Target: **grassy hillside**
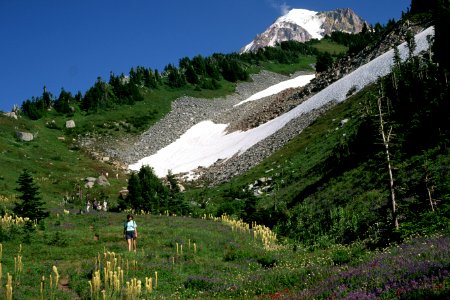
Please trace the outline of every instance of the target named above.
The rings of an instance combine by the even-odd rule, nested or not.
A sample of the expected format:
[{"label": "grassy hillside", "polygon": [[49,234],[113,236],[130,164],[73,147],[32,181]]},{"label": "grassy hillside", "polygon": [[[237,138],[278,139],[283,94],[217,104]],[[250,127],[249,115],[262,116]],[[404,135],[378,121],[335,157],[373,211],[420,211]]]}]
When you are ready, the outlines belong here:
[{"label": "grassy hillside", "polygon": [[[99,195],[101,191],[108,196],[113,205],[117,201],[118,191],[127,186],[127,176],[122,169],[109,163],[93,159],[92,155],[79,148],[74,140],[81,136],[102,136],[112,140],[116,137],[131,136],[138,134],[164,116],[170,109],[171,101],[183,95],[208,98],[219,97],[230,93],[235,90],[233,85],[224,81],[220,90],[178,90],[162,89],[155,91],[143,89],[144,100],[133,105],[123,105],[96,113],[87,114],[79,111],[69,115],[63,115],[53,112],[38,120],[30,120],[25,117],[21,117],[17,120],[0,115],[0,155],[1,167],[0,184],[2,188],[0,194],[5,205],[13,203],[17,179],[22,170],[26,168],[30,170],[41,189],[42,195],[49,208],[60,204],[64,196],[73,196],[78,193],[81,186],[84,196],[88,190],[84,188],[84,177],[96,177],[108,173],[111,186],[104,188],[96,188],[88,191],[94,195]],[[35,137],[31,142],[20,141],[16,136],[17,131],[31,132]],[[72,129],[65,129],[66,120],[75,120],[76,127]],[[75,201],[74,205],[80,206],[79,201]]]},{"label": "grassy hillside", "polygon": [[[49,209],[61,205],[64,196],[74,196],[79,190],[79,186],[84,187],[84,177],[96,177],[108,173],[112,175],[117,171],[110,165],[93,160],[80,149],[73,147],[73,142],[59,129],[49,129],[43,121],[31,121],[23,119],[15,120],[1,116],[0,121],[1,130],[0,134],[1,174],[0,182],[2,189],[1,193],[3,206],[10,207],[15,200],[15,194],[16,182],[23,169],[28,169],[32,174],[35,181],[41,190],[41,195]],[[127,184],[125,176],[121,173],[118,179],[113,175],[110,179],[111,186],[105,188],[105,192],[111,194]],[[30,132],[35,135],[34,141],[24,142],[17,139],[15,134],[16,130]],[[73,204],[80,208],[80,203]]]},{"label": "grassy hillside", "polygon": [[[8,291],[12,292],[13,299],[278,299],[283,297],[307,299],[357,297],[373,297],[391,299],[399,296],[414,299],[425,297],[443,297],[449,293],[448,271],[450,260],[448,249],[449,239],[441,236],[413,239],[388,251],[368,252],[360,243],[349,246],[335,245],[323,250],[309,251],[297,245],[275,244],[270,231],[263,227],[248,229],[241,224],[224,219],[196,219],[187,217],[140,215],[135,217],[138,227],[137,252],[129,252],[122,235],[122,224],[126,214],[95,212],[81,215],[67,214],[60,210],[34,229],[2,219],[0,225],[2,241],[0,245],[1,278],[0,299],[8,299]],[[374,273],[367,273],[369,267]],[[149,284],[150,277],[152,281],[151,290]]]}]

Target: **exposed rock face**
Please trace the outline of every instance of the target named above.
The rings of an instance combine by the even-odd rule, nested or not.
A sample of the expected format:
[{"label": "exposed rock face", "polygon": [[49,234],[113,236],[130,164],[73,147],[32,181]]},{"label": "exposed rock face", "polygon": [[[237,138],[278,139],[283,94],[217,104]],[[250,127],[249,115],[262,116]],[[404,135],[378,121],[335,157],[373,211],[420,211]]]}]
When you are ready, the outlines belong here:
[{"label": "exposed rock face", "polygon": [[353,10],[347,8],[345,9],[337,9],[333,11],[323,12],[319,13],[319,16],[323,17],[324,22],[322,26],[323,30],[323,36],[328,35],[335,31],[340,31],[350,33],[358,33],[362,31],[364,24],[368,25],[363,19],[356,14]]},{"label": "exposed rock face", "polygon": [[251,52],[263,47],[268,46],[274,46],[278,42],[292,40],[301,42],[305,42],[311,40],[312,36],[307,30],[303,28],[299,25],[289,22],[279,22],[269,27],[266,31],[262,33],[257,35],[256,37],[251,43],[241,50],[241,52]]},{"label": "exposed rock face", "polygon": [[336,31],[341,31],[349,33],[356,33],[361,32],[364,24],[369,25],[363,19],[356,14],[353,10],[347,8],[345,9],[337,9],[332,11],[322,12],[316,12],[304,10],[294,9],[289,12],[285,15],[279,18],[268,28],[262,33],[257,35],[253,41],[241,49],[241,53],[246,52],[251,52],[266,46],[275,46],[275,44],[284,41],[292,40],[300,42],[305,42],[314,38],[319,39]]}]

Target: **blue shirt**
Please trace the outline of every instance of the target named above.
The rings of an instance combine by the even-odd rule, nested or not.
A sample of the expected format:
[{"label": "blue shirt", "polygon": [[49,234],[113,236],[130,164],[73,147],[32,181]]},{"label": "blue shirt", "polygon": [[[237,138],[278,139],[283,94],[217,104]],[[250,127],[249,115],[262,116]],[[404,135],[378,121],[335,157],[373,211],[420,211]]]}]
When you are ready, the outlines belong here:
[{"label": "blue shirt", "polygon": [[131,221],[127,221],[124,225],[124,229],[127,231],[134,231],[137,227],[137,225],[135,221],[133,220],[129,220]]}]

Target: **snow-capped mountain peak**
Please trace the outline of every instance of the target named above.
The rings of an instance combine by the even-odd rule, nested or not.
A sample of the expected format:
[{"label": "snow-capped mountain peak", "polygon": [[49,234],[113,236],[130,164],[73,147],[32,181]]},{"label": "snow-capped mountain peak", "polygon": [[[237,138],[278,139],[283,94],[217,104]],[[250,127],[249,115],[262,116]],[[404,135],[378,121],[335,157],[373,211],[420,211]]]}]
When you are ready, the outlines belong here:
[{"label": "snow-capped mountain peak", "polygon": [[257,35],[253,41],[241,49],[240,53],[253,51],[266,46],[275,46],[276,43],[289,40],[293,40],[301,42],[305,42],[312,39],[320,39],[334,31],[342,31],[352,33],[357,33],[361,31],[365,22],[362,18],[357,15],[352,9],[338,9],[331,11],[319,12],[303,9],[292,9],[286,14],[280,17],[262,33]]},{"label": "snow-capped mountain peak", "polygon": [[319,13],[314,11],[303,9],[292,9],[285,15],[278,18],[274,25],[286,22],[287,23],[292,23],[302,27],[312,36],[312,38],[320,39],[323,37],[321,33],[325,30],[322,28],[323,22],[323,16],[319,15]]}]

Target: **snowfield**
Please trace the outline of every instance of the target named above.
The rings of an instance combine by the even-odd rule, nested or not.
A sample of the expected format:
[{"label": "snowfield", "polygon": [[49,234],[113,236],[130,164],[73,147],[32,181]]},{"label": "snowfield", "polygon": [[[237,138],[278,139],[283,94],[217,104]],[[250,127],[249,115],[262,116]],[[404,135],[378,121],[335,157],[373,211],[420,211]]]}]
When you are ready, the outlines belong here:
[{"label": "snowfield", "polygon": [[[324,17],[319,17],[318,12],[304,9],[292,9],[285,15],[277,19],[275,23],[286,22],[291,22],[296,24],[300,26],[306,30],[314,39],[319,39],[319,40],[323,38],[322,34],[324,30],[322,26],[324,22]],[[271,45],[274,46],[274,43]]]},{"label": "snowfield", "polygon": [[242,104],[247,102],[257,100],[269,96],[279,93],[286,89],[300,87],[304,86],[310,82],[316,75],[302,75],[291,79],[287,80],[274,85],[259,92],[251,96],[237,104],[234,106],[238,106]]},{"label": "snowfield", "polygon": [[[349,90],[354,89],[358,91],[367,85],[373,83],[379,78],[390,73],[393,63],[394,50],[390,50],[325,88],[290,111],[255,128],[245,131],[238,131],[227,134],[225,130],[228,124],[216,124],[209,120],[205,120],[194,125],[173,143],[161,149],[155,154],[141,159],[137,162],[128,166],[130,170],[139,170],[142,165],[150,165],[154,170],[156,175],[160,177],[166,176],[170,169],[173,174],[184,173],[190,174],[190,178],[195,179],[192,171],[200,167],[208,167],[219,160],[226,160],[235,155],[239,155],[260,141],[275,133],[293,119],[299,117],[304,113],[320,107],[334,100],[340,102],[344,101]],[[288,88],[304,86],[312,79],[311,75],[303,75],[275,85],[257,93],[236,105],[249,101],[255,101],[264,97],[278,93]],[[416,35],[416,54],[429,48],[426,36],[434,34],[434,29],[431,27]],[[408,57],[408,50],[404,42],[399,48],[402,61]]]}]

